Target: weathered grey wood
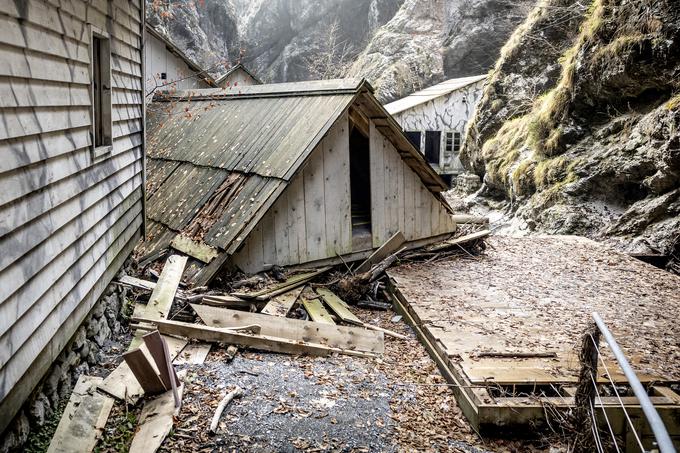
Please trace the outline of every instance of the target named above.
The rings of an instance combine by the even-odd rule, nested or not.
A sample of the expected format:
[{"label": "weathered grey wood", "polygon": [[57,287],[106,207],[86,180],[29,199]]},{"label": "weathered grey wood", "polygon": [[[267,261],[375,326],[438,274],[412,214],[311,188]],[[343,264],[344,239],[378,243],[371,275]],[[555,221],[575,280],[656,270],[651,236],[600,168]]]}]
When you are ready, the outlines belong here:
[{"label": "weathered grey wood", "polygon": [[438,251],[451,248],[460,245],[477,240],[482,239],[490,235],[490,230],[485,229],[466,235],[453,239],[447,240],[437,244],[427,247],[427,251],[435,252]]},{"label": "weathered grey wood", "polygon": [[175,249],[201,261],[205,263],[210,263],[213,259],[217,257],[218,253],[216,249],[204,243],[195,241],[182,235],[177,235],[172,241],[170,245]]},{"label": "weathered grey wood", "polygon": [[330,314],[323,306],[323,304],[317,299],[312,299],[302,298],[302,304],[305,309],[313,321],[319,323],[329,324],[336,325],[332,318]]},{"label": "weathered grey wood", "polygon": [[212,345],[209,343],[190,343],[182,350],[174,360],[173,364],[177,365],[186,364],[203,364],[208,355]]},{"label": "weathered grey wood", "polygon": [[308,163],[303,172],[304,176],[305,204],[306,254],[305,261],[309,261],[321,258],[325,256],[326,248],[326,237],[324,207],[324,200],[323,153],[316,152],[311,155]]},{"label": "weathered grey wood", "polygon": [[371,190],[371,213],[373,244],[374,247],[378,247],[384,243],[387,238],[386,230],[387,228],[384,212],[385,212],[384,169],[384,162],[382,142],[382,136],[379,131],[375,128],[375,123],[371,120],[370,125],[369,148],[370,146],[370,168]]},{"label": "weathered grey wood", "polygon": [[97,392],[97,386],[103,378],[81,375],[78,380],[71,394],[70,398],[47,450],[48,453],[89,452],[93,450],[104,428],[113,405],[113,399]]},{"label": "weathered grey wood", "polygon": [[[132,441],[129,451],[131,453],[152,453],[158,450],[171,430],[174,422],[174,416],[179,413],[180,408],[175,405],[172,389],[145,403],[140,416],[139,427]],[[184,384],[181,384],[178,389],[180,401],[183,395],[184,388]]]},{"label": "weathered grey wood", "polygon": [[191,305],[206,325],[213,327],[228,328],[251,324],[255,324],[261,327],[261,334],[276,337],[286,338],[295,341],[303,341],[322,344],[341,349],[353,349],[380,354],[384,353],[384,342],[382,333],[367,329],[286,318],[285,320],[267,315],[205,306]]},{"label": "weathered grey wood", "polygon": [[369,271],[373,265],[378,263],[402,247],[405,241],[404,236],[401,231],[398,231],[382,245],[353,272],[357,273],[361,273]]},{"label": "weathered grey wood", "polygon": [[151,281],[145,280],[130,276],[126,275],[119,279],[118,278],[118,282],[124,285],[134,288],[141,289],[149,291],[153,291],[156,286],[156,283]]},{"label": "weathered grey wood", "polygon": [[285,318],[292,307],[295,303],[303,289],[299,288],[278,296],[270,300],[261,311],[262,314],[284,317]]},{"label": "weathered grey wood", "polygon": [[203,341],[226,343],[238,345],[266,351],[294,354],[328,355],[334,353],[365,357],[373,357],[374,355],[367,352],[336,348],[319,344],[300,341],[294,341],[283,338],[244,333],[232,330],[166,320],[158,320],[154,321],[160,332],[171,335],[178,335]]},{"label": "weathered grey wood", "polygon": [[187,256],[172,255],[167,260],[156,286],[153,291],[145,308],[144,315],[138,316],[138,318],[157,319],[166,318],[169,312],[182,276],[183,271],[187,261]]},{"label": "weathered grey wood", "polygon": [[346,303],[331,291],[326,288],[322,288],[320,287],[315,290],[336,315],[344,322],[359,325],[363,322],[352,313]]}]

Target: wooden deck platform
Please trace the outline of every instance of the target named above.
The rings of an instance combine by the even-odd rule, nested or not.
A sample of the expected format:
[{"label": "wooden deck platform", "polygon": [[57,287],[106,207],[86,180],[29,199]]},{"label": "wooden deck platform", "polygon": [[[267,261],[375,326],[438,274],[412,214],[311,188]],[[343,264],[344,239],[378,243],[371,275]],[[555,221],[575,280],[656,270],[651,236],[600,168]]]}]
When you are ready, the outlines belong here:
[{"label": "wooden deck platform", "polygon": [[[571,405],[579,368],[577,357],[581,334],[592,321],[591,313],[596,310],[603,318],[627,355],[642,381],[648,383],[653,400],[672,431],[680,435],[680,396],[670,388],[680,382],[680,278],[589,240],[578,237],[554,236],[525,238],[491,237],[485,255],[473,258],[452,258],[437,262],[408,264],[389,270],[389,291],[394,303],[412,325],[447,379],[459,387],[453,387],[459,404],[474,427],[480,431],[504,429],[544,422],[550,408],[565,408]],[[625,435],[624,418],[616,416],[618,401],[604,396],[598,407],[604,406]],[[601,350],[616,382],[625,383],[625,379],[604,345]],[[636,398],[630,397],[631,414],[641,415]],[[600,365],[598,381],[603,384],[609,381]]]}]

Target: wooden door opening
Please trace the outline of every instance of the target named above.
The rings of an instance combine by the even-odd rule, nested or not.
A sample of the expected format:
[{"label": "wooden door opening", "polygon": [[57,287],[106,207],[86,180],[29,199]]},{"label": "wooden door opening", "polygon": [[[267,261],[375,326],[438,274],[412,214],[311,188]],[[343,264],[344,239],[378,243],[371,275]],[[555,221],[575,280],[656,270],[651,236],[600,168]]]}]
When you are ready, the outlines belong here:
[{"label": "wooden door opening", "polygon": [[349,143],[350,153],[350,177],[351,199],[352,240],[353,252],[372,248],[371,209],[370,153],[369,138],[356,127],[351,127]]}]

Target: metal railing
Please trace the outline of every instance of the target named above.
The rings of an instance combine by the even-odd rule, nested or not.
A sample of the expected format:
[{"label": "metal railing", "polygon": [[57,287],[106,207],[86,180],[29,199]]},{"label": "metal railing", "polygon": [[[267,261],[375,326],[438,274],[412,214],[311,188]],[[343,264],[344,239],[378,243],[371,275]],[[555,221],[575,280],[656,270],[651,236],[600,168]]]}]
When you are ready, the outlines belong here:
[{"label": "metal railing", "polygon": [[620,395],[611,373],[601,354],[599,347],[600,336],[605,340],[624,374],[630,387],[638,401],[643,413],[656,440],[656,447],[660,453],[676,453],[676,450],[665,426],[648,395],[615,339],[600,316],[595,311],[592,315],[595,322],[596,329],[591,333],[586,334],[594,348],[589,348],[588,338],[584,339],[584,348],[582,352],[583,368],[581,373],[579,386],[576,397],[577,408],[583,411],[581,416],[587,420],[592,432],[595,449],[599,452],[606,451],[605,444],[600,436],[596,418],[594,400],[596,395],[600,402],[600,407],[604,416],[604,421],[612,438],[612,445],[617,452],[623,451],[619,448],[613,427],[610,422],[597,385],[597,370],[599,361],[602,365],[627,422],[641,452],[646,452],[641,439]]}]

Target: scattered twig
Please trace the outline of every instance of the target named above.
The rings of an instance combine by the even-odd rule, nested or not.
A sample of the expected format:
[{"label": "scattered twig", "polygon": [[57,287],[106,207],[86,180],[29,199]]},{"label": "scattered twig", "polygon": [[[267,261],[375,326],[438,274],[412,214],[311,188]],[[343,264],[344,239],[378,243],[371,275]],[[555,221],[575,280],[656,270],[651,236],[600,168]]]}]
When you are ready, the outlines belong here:
[{"label": "scattered twig", "polygon": [[242,395],[242,390],[240,387],[236,387],[234,390],[226,394],[219,404],[212,419],[210,427],[210,432],[216,433],[220,418],[224,410],[229,403],[233,399]]}]

